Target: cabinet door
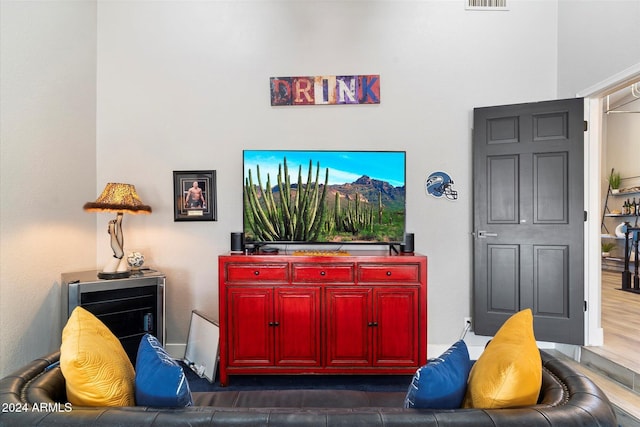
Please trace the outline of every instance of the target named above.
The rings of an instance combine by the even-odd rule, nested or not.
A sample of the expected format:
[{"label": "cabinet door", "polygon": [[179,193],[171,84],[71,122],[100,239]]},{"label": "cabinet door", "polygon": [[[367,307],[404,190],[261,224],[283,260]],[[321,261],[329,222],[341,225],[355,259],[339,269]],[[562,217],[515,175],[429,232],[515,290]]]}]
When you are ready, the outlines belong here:
[{"label": "cabinet door", "polygon": [[229,323],[228,329],[229,357],[229,366],[259,366],[274,365],[273,354],[274,330],[272,317],[273,309],[273,288],[228,287]]},{"label": "cabinet door", "polygon": [[418,365],[419,361],[418,350],[418,335],[419,331],[418,322],[418,288],[395,287],[391,286],[382,288],[375,288],[374,293],[373,316],[376,327],[374,329],[374,366],[397,366]]},{"label": "cabinet door", "polygon": [[370,317],[371,295],[371,288],[326,288],[326,326],[327,330],[326,341],[326,366],[342,366],[370,366],[372,361],[372,355],[370,343],[371,337],[372,321]]},{"label": "cabinet door", "polygon": [[296,287],[294,288],[277,288],[275,292],[274,311],[275,351],[276,366],[320,366],[321,362],[320,341],[321,343],[320,328],[320,287]]}]

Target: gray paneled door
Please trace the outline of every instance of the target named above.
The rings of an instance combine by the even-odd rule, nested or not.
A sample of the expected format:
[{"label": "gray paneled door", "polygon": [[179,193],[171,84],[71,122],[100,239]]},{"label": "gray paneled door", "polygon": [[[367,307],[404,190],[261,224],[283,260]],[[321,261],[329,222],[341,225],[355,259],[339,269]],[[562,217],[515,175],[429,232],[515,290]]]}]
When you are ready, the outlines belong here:
[{"label": "gray paneled door", "polygon": [[480,335],[493,335],[510,315],[525,308],[531,308],[534,315],[534,328],[536,339],[542,341],[584,344],[583,197],[583,153],[584,131],[583,98],[474,109],[473,151],[474,207],[474,331]]}]

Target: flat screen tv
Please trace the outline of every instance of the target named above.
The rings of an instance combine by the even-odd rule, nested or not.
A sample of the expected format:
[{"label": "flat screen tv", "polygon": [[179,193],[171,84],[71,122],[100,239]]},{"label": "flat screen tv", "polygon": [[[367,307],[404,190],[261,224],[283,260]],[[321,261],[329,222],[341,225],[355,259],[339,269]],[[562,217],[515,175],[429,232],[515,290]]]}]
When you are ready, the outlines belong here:
[{"label": "flat screen tv", "polygon": [[243,208],[245,243],[263,243],[394,244],[402,242],[405,231],[406,209],[406,153],[402,151],[330,151],[290,150],[243,150],[244,198]]}]

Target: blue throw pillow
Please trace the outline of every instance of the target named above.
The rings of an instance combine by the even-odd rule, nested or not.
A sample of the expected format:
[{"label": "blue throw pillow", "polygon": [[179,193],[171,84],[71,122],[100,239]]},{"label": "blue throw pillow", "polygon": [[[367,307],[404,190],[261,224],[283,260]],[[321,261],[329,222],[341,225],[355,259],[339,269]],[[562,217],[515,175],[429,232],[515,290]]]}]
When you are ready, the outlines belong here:
[{"label": "blue throw pillow", "polygon": [[465,395],[469,373],[472,365],[465,342],[460,339],[438,358],[429,360],[427,364],[416,371],[408,390],[404,405],[405,408],[446,409],[457,409],[461,407]]},{"label": "blue throw pillow", "polygon": [[169,407],[179,407],[192,406],[193,402],[190,389],[185,375],[180,364],[170,357],[156,338],[149,334],[144,334],[138,349],[135,373],[135,392],[136,404],[140,406]]}]

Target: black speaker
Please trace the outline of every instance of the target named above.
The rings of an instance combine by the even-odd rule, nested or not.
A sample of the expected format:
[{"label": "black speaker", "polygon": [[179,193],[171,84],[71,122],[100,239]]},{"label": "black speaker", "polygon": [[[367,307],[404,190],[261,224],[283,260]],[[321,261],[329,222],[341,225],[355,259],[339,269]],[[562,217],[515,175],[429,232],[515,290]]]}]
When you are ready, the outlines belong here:
[{"label": "black speaker", "polygon": [[240,232],[232,232],[231,235],[231,251],[234,252],[243,252],[244,250],[244,233]]},{"label": "black speaker", "polygon": [[401,245],[401,252],[406,253],[413,253],[414,251],[414,233],[406,233],[405,236],[403,245]]}]

